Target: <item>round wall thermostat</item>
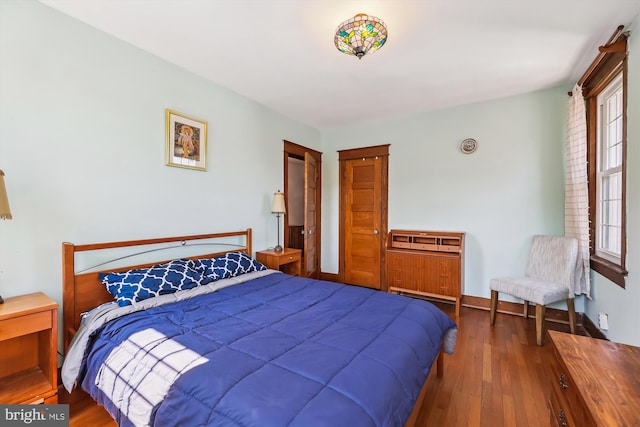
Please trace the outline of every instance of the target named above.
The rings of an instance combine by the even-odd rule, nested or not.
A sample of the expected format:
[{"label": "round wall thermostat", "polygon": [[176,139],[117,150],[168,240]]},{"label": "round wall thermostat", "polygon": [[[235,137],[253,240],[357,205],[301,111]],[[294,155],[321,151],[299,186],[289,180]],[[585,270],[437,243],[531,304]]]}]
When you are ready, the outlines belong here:
[{"label": "round wall thermostat", "polygon": [[471,138],[466,138],[461,142],[460,147],[461,151],[466,154],[470,154],[474,152],[477,148],[477,142],[475,139]]}]

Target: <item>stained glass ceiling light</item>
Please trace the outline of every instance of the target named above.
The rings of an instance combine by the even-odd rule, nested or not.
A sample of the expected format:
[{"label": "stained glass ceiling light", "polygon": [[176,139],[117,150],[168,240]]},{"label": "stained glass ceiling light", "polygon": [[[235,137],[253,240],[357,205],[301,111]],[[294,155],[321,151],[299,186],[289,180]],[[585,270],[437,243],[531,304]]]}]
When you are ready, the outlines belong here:
[{"label": "stained glass ceiling light", "polygon": [[367,54],[373,53],[382,47],[385,43],[387,39],[387,28],[384,22],[376,17],[363,14],[359,14],[354,17],[345,21],[339,25],[336,31],[334,42],[337,49],[346,54],[357,56],[360,59]]}]

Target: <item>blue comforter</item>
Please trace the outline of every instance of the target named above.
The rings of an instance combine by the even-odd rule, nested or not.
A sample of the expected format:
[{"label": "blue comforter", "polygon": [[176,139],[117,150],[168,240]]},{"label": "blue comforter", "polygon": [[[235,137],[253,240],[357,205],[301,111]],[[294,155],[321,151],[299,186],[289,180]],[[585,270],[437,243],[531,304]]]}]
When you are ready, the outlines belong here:
[{"label": "blue comforter", "polygon": [[446,334],[455,334],[456,325],[446,314],[428,302],[362,288],[274,273],[206,294],[130,313],[106,323],[91,335],[79,372],[82,387],[107,409],[120,425],[243,426],[404,426]]}]

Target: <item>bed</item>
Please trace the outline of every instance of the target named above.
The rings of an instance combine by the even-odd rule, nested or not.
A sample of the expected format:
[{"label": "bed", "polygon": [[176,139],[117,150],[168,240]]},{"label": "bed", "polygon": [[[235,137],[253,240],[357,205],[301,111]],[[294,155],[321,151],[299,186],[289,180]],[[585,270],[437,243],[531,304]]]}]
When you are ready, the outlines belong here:
[{"label": "bed", "polygon": [[[412,426],[416,419],[426,390],[426,380],[433,365],[441,378],[443,352],[453,353],[457,328],[453,320],[429,302],[354,286],[293,276],[267,269],[251,257],[251,228],[244,231],[82,245],[63,243],[63,305],[65,357],[61,378],[68,391],[79,385],[110,413],[119,425],[306,426]],[[142,255],[146,257],[187,248],[189,255],[108,268],[104,262],[78,272],[77,257],[117,251],[119,264]],[[162,270],[181,273],[177,288],[144,295],[140,288],[122,284],[142,271],[146,277]],[[122,250],[133,252],[121,257]]]}]

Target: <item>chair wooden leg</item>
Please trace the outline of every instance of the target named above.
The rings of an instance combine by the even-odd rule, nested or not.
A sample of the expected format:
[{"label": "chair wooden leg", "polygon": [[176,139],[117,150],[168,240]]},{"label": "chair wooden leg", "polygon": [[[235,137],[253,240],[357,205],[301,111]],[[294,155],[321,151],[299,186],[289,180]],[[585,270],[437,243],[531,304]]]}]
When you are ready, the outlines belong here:
[{"label": "chair wooden leg", "polygon": [[491,325],[494,325],[495,323],[497,307],[498,299],[498,291],[492,290],[491,289],[491,294],[490,315],[490,321]]},{"label": "chair wooden leg", "polygon": [[540,304],[536,304],[536,335],[537,345],[541,346],[542,344],[544,329],[545,306]]},{"label": "chair wooden leg", "polygon": [[570,330],[572,334],[576,334],[576,315],[575,310],[574,299],[570,297],[567,301],[568,312],[569,318]]},{"label": "chair wooden leg", "polygon": [[529,305],[529,301],[525,300],[524,301],[524,308],[523,317],[526,319],[528,319],[528,313]]}]

